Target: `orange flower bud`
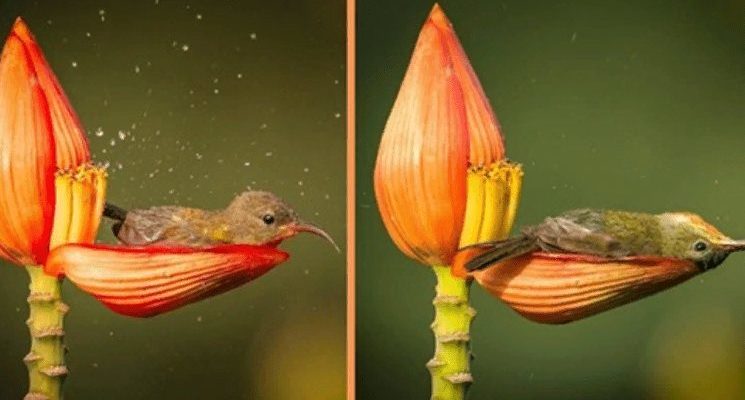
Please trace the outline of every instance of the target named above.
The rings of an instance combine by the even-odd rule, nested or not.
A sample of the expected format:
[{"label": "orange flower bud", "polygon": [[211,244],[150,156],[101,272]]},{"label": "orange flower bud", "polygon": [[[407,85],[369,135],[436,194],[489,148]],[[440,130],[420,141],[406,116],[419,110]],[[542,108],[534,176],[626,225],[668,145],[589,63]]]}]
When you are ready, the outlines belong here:
[{"label": "orange flower bud", "polygon": [[[74,169],[88,163],[90,159],[87,142],[79,122],[68,100],[25,23],[19,18],[15,23],[0,55],[0,180],[3,184],[0,194],[0,256],[18,264],[38,264],[43,263],[49,250],[55,212],[55,174],[58,169]],[[98,218],[92,224],[84,220],[81,225],[98,226]]]},{"label": "orange flower bud", "polygon": [[[471,189],[467,181],[468,166],[490,168],[504,158],[504,150],[498,123],[480,84],[450,23],[440,7],[435,5],[421,31],[408,68],[384,131],[377,159],[374,177],[376,198],[382,218],[390,235],[398,247],[409,257],[429,265],[447,265],[459,247]],[[480,210],[485,206],[480,202],[476,207]]]}]

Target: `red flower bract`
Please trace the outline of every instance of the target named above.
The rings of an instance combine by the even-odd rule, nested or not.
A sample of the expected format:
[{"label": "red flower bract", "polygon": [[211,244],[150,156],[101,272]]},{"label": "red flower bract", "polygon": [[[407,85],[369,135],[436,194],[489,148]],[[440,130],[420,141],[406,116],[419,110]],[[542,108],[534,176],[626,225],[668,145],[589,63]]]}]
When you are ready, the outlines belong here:
[{"label": "red flower bract", "polygon": [[0,56],[0,256],[18,264],[42,264],[47,255],[55,210],[55,172],[59,169],[72,169],[86,164],[90,159],[87,143],[78,119],[57,80],[24,22],[19,18],[15,23]]},{"label": "red flower bract", "polygon": [[702,271],[689,261],[642,256],[616,260],[610,260],[593,256],[570,254],[533,253],[527,256],[511,259],[471,273],[477,282],[493,295],[499,298],[524,317],[537,322],[555,324],[572,322],[634,301],[673,286],[698,274]]},{"label": "red flower bract", "polygon": [[51,252],[44,271],[51,275],[64,275],[81,289],[92,295],[113,311],[125,315],[136,317],[148,317],[163,313],[224,292],[244,284],[264,274],[290,256],[286,253],[273,247],[244,245],[227,245],[208,248],[166,247],[126,247],[118,246],[64,245]]}]

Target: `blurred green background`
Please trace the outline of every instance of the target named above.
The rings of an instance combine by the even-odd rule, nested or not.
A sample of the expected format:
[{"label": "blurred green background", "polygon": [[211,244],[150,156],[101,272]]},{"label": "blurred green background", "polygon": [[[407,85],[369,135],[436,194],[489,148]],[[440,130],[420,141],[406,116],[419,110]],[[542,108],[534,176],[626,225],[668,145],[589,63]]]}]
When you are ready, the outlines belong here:
[{"label": "blurred green background", "polygon": [[[128,208],[175,203],[210,208],[223,207],[237,193],[248,187],[273,191],[285,198],[304,217],[327,229],[340,244],[345,245],[345,3],[341,1],[125,1],[101,0],[93,1],[0,1],[0,32],[8,32],[16,15],[25,17],[86,127],[95,160],[110,162],[109,200]],[[259,280],[215,298],[152,319],[138,320],[115,315],[67,282],[63,293],[72,310],[66,321],[70,374],[65,386],[68,399],[341,399],[345,390],[345,258],[317,237],[302,234],[281,246],[293,255],[290,260]],[[21,399],[26,390],[26,370],[21,360],[28,350],[27,313],[27,277],[24,269],[3,264],[0,273],[0,399]],[[108,224],[101,227],[100,241],[114,242]]]},{"label": "blurred green background", "polygon": [[[646,211],[691,210],[704,216],[732,236],[745,238],[745,1],[638,1],[442,1],[496,111],[505,132],[508,156],[524,164],[525,182],[517,227],[538,222],[544,217],[578,207],[614,208]],[[524,320],[478,287],[473,288],[473,304],[479,313],[472,327],[475,384],[471,388],[470,399],[744,399],[745,390],[745,254],[737,254],[718,269],[654,297],[569,325],[548,327]],[[399,254],[386,234],[379,217],[372,190],[372,170],[380,136],[421,26],[433,3],[429,1],[362,0],[358,1],[357,84],[357,330],[357,384],[359,399],[426,399],[429,395],[429,377],[424,365],[434,352],[430,329],[434,277],[430,271]]]}]

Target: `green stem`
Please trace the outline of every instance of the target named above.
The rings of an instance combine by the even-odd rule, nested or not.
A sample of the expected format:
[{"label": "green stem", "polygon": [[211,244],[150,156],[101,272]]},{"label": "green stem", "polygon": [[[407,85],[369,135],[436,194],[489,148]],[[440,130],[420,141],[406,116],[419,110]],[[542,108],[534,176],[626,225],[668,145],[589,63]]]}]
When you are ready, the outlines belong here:
[{"label": "green stem", "polygon": [[29,304],[30,315],[27,321],[31,338],[31,350],[24,358],[29,374],[29,391],[23,400],[59,400],[63,399],[62,390],[63,381],[68,372],[64,359],[65,355],[63,321],[64,317],[68,310],[68,306],[61,301],[61,280],[47,275],[37,266],[26,266],[30,278],[29,295],[27,300]]},{"label": "green stem", "polygon": [[427,364],[432,378],[432,400],[464,400],[468,388],[473,380],[470,370],[470,326],[476,312],[469,304],[470,283],[463,279],[453,276],[448,266],[432,266],[437,279],[436,294],[433,303],[435,310],[435,319],[431,326],[435,337],[435,355]]}]

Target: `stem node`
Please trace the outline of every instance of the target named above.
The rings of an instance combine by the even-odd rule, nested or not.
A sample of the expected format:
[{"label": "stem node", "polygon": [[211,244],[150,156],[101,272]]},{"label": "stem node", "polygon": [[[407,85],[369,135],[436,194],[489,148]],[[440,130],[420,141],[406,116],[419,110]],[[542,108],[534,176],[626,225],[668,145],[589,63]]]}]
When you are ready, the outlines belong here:
[{"label": "stem node", "polygon": [[62,400],[62,382],[69,372],[64,360],[66,351],[63,341],[65,334],[63,323],[64,317],[69,308],[61,299],[61,281],[54,277],[46,275],[39,266],[26,266],[30,277],[29,294],[27,299],[30,314],[27,323],[31,340],[31,349],[23,360],[27,367],[29,374],[29,390],[23,400]]},{"label": "stem node", "polygon": [[435,319],[431,326],[435,337],[435,355],[426,365],[432,375],[432,400],[463,400],[469,385],[474,381],[470,371],[470,326],[476,312],[469,304],[469,281],[453,276],[448,266],[434,266],[433,270],[437,278],[436,295],[433,301],[435,312]]}]

